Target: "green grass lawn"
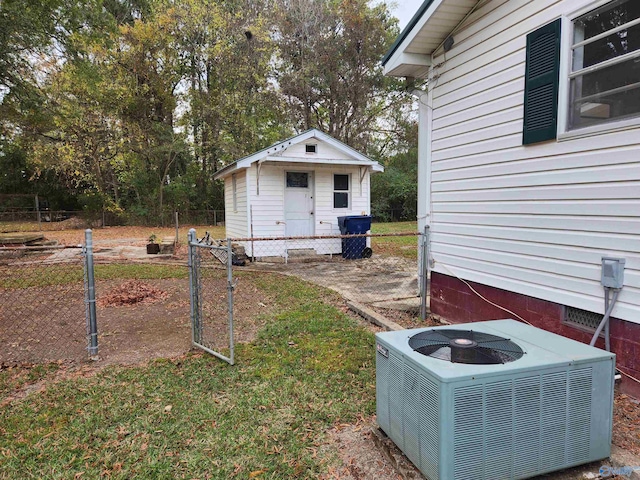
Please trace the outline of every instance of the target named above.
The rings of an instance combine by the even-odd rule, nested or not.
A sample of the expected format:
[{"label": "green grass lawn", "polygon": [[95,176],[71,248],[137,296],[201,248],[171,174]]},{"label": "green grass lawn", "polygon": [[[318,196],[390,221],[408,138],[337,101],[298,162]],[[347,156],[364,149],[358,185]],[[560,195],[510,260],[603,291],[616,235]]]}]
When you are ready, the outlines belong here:
[{"label": "green grass lawn", "polygon": [[[232,367],[208,355],[195,353],[179,359],[156,361],[146,366],[130,367],[109,367],[94,376],[74,378],[51,384],[44,390],[0,407],[0,478],[216,478],[319,478],[336,460],[335,449],[322,449],[326,430],[337,423],[353,423],[358,417],[374,414],[375,388],[373,335],[331,305],[334,294],[287,276],[276,282],[265,278],[256,284],[275,298],[280,310],[251,344],[237,345],[237,365]],[[0,371],[0,385],[7,374]],[[36,378],[47,374],[39,371]]]},{"label": "green grass lawn", "polygon": [[[400,256],[411,259],[417,259],[418,236],[394,237],[377,237],[372,238],[372,248],[374,253],[397,256]],[[371,233],[376,234],[410,233],[417,233],[417,222],[411,222],[372,223]]]}]

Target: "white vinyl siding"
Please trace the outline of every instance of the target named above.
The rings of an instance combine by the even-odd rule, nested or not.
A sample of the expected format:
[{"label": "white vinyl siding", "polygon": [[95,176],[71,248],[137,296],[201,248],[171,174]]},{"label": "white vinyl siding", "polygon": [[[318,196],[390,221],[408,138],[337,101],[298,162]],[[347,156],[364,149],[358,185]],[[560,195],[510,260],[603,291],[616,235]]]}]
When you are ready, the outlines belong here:
[{"label": "white vinyl siding", "polygon": [[[283,204],[284,198],[285,171],[301,171],[312,172],[314,191],[314,225],[315,235],[340,235],[337,216],[370,214],[369,193],[369,172],[364,175],[361,194],[359,186],[353,186],[351,192],[351,209],[333,209],[333,173],[350,174],[352,179],[359,178],[359,167],[347,167],[324,165],[303,165],[296,163],[288,164],[284,162],[278,164],[262,164],[260,174],[260,193],[258,197],[255,181],[257,174],[257,166],[253,165],[249,172],[252,179],[249,193],[252,199],[253,233],[254,237],[277,237],[285,235],[284,210]],[[255,243],[256,256],[284,255],[285,243],[268,242]],[[316,241],[314,247],[318,254],[336,254],[342,251],[340,239]],[[312,245],[309,241],[300,243],[307,249]],[[245,245],[249,252],[252,246],[248,241]],[[292,248],[291,241],[287,247]]]},{"label": "white vinyl siding", "polygon": [[[359,178],[360,173],[358,167],[344,167],[336,166],[288,164],[284,163],[277,165],[262,165],[260,175],[260,195],[256,196],[256,186],[252,183],[250,189],[250,195],[252,195],[254,236],[284,236],[285,225],[275,223],[284,221],[283,201],[284,195],[284,180],[286,171],[304,171],[313,172],[315,210],[314,208],[315,233],[319,235],[340,234],[337,220],[337,216],[350,215],[370,214],[369,193],[369,173],[365,174],[362,184],[362,193],[360,193],[360,185],[354,181],[350,191],[350,209],[333,209],[333,174],[349,174],[352,181]],[[254,165],[251,169],[251,178],[256,178],[258,168]]]},{"label": "white vinyl siding", "polygon": [[640,128],[605,132],[587,137],[545,142],[529,146],[522,145],[526,35],[536,29],[593,3],[585,0],[541,0],[534,2],[491,0],[484,3],[454,35],[456,45],[446,54],[433,59],[437,81],[433,82],[433,116],[431,138],[431,184],[430,207],[434,271],[449,275],[454,273],[468,280],[595,312],[603,312],[603,290],[599,283],[601,256],[626,257],[625,284],[612,316],[640,323]]},{"label": "white vinyl siding", "polygon": [[[230,237],[244,237],[248,235],[247,226],[247,203],[246,172],[242,171],[225,178],[225,203],[226,207],[225,216],[226,235]],[[235,177],[235,194],[234,196],[233,179]]]}]

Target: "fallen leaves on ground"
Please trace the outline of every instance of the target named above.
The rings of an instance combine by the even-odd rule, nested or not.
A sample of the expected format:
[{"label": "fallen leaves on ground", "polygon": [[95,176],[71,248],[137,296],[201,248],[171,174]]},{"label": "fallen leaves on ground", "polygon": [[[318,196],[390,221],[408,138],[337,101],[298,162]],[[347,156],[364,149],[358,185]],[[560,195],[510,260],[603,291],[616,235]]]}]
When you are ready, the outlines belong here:
[{"label": "fallen leaves on ground", "polygon": [[153,302],[166,299],[168,297],[168,293],[147,283],[137,280],[130,280],[123,283],[109,292],[98,300],[98,305],[102,307],[107,307],[133,305],[143,302]]},{"label": "fallen leaves on ground", "polygon": [[622,393],[616,392],[614,403],[613,435],[612,442],[616,445],[636,455],[640,455],[640,402]]}]

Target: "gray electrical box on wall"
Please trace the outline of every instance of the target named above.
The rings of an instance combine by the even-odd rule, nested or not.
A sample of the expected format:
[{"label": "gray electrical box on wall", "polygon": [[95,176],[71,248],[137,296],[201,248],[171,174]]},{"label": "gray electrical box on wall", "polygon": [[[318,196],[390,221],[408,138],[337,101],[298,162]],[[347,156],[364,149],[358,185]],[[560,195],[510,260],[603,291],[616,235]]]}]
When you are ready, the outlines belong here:
[{"label": "gray electrical box on wall", "polygon": [[623,288],[624,276],[624,271],[625,259],[621,258],[606,257],[602,257],[602,264],[601,283],[603,287],[618,289]]}]

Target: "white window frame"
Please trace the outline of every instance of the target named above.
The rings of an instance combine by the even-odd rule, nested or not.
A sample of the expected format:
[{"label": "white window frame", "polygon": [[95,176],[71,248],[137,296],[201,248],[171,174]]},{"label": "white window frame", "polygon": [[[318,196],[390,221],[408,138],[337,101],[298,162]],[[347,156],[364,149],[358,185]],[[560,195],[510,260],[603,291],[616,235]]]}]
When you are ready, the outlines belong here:
[{"label": "white window frame", "polygon": [[[343,211],[351,209],[352,205],[352,176],[350,173],[340,172],[333,172],[332,175],[332,198],[331,198],[333,210],[338,211]],[[335,175],[342,175],[347,176],[348,182],[348,190],[335,190]],[[335,193],[347,193],[347,207],[335,207],[335,203],[334,196]]]},{"label": "white window frame", "polygon": [[[305,154],[308,155],[314,155],[318,153],[318,144],[316,143],[309,143],[305,144]],[[314,151],[312,152],[307,151],[307,147],[314,147]]]},{"label": "white window frame", "polygon": [[[640,113],[634,118],[611,121],[597,125],[569,129],[569,121],[571,96],[570,87],[570,77],[572,70],[572,63],[573,57],[572,52],[574,28],[574,20],[592,11],[613,1],[614,0],[597,0],[582,8],[572,11],[562,18],[562,24],[559,80],[558,103],[558,120],[557,135],[558,141],[569,140],[591,136],[595,134],[619,131],[637,128],[640,124]],[[636,53],[640,55],[640,51]]]},{"label": "white window frame", "polygon": [[234,172],[231,177],[232,189],[233,209],[234,213],[237,213],[238,209],[237,194],[237,176]]}]

